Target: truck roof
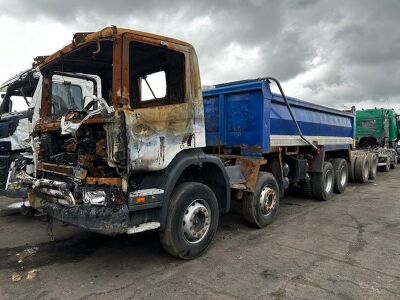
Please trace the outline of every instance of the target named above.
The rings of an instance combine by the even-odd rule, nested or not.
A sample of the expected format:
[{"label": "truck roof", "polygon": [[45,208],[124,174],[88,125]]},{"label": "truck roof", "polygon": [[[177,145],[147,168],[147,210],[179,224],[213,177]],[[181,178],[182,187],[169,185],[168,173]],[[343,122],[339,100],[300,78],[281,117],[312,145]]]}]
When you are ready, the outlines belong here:
[{"label": "truck roof", "polygon": [[63,55],[76,49],[77,48],[93,42],[95,42],[101,39],[106,39],[122,37],[125,34],[131,34],[135,35],[140,39],[144,40],[147,38],[156,39],[162,41],[169,42],[192,48],[194,47],[188,43],[172,38],[150,33],[134,30],[122,28],[118,28],[115,26],[110,26],[96,32],[82,32],[73,34],[73,39],[71,43],[60,50],[48,56],[41,57],[37,57],[35,61],[39,67],[43,67],[44,65],[48,64]]}]

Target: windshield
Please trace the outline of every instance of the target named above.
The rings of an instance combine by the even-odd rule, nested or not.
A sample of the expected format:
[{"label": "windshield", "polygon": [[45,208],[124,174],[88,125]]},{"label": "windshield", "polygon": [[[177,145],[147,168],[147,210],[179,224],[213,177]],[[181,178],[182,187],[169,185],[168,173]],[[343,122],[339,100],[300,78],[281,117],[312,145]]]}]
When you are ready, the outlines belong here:
[{"label": "windshield", "polygon": [[82,90],[80,86],[76,85],[66,82],[61,83],[53,82],[52,89],[52,106],[53,104],[54,115],[61,115],[65,113],[69,110],[79,110],[83,109],[83,105],[84,105],[83,101]]}]

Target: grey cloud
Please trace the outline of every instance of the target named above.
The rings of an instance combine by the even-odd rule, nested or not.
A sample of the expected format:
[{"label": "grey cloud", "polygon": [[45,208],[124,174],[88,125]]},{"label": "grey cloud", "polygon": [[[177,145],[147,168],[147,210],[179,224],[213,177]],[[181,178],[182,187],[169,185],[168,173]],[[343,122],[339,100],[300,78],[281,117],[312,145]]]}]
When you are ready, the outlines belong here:
[{"label": "grey cloud", "polygon": [[[367,101],[387,101],[391,103],[400,97],[398,85],[400,81],[400,0],[373,1],[341,0],[334,1],[326,0],[288,0],[276,1],[272,0],[188,1],[158,1],[154,0],[142,1],[117,0],[111,1],[94,1],[81,0],[59,1],[43,0],[29,1],[15,0],[13,2],[0,0],[0,15],[13,16],[23,22],[46,20],[62,23],[76,31],[97,30],[104,26],[112,24],[154,32],[183,39],[193,44],[198,52],[203,79],[217,83],[230,80],[272,75],[286,81],[295,78],[299,80],[305,79],[303,96],[319,102],[340,107],[349,103]],[[258,49],[257,61],[251,60],[253,64],[240,69],[233,66],[229,72],[224,72],[224,54],[232,44],[239,45],[244,49]]]}]

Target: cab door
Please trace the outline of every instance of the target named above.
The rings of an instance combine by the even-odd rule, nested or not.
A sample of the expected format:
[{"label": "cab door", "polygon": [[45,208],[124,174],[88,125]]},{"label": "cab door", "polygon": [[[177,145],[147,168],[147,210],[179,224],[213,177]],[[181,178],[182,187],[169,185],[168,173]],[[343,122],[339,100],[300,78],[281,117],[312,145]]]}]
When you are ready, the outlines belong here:
[{"label": "cab door", "polygon": [[123,71],[123,93],[130,105],[124,110],[125,117],[128,161],[128,169],[132,172],[142,170],[154,171],[164,169],[180,151],[196,147],[195,135],[194,112],[192,100],[188,89],[190,81],[190,69],[188,65],[188,50],[183,46],[148,38],[144,39],[133,35],[128,35],[124,37]]}]

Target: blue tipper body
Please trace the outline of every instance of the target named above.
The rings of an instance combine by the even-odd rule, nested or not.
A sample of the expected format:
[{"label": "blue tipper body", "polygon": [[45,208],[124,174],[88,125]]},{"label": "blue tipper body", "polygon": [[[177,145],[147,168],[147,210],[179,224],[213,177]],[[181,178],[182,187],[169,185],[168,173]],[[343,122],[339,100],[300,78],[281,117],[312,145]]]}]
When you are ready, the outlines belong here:
[{"label": "blue tipper body", "polygon": [[[271,142],[274,138],[274,146],[286,146],[278,144],[280,139],[299,136],[297,130],[282,96],[271,92],[268,80],[249,80],[247,81],[237,82],[218,85],[211,89],[203,91],[203,96],[205,116],[206,138],[207,146],[219,146],[237,148],[241,148],[242,153],[267,154],[270,150]],[[304,136],[309,137],[319,137],[321,141],[319,145],[324,146],[326,150],[332,150],[349,149],[354,137],[355,129],[354,123],[355,119],[354,114],[344,112],[290,97],[287,98]],[[325,146],[323,141],[327,136],[330,142]]]}]

